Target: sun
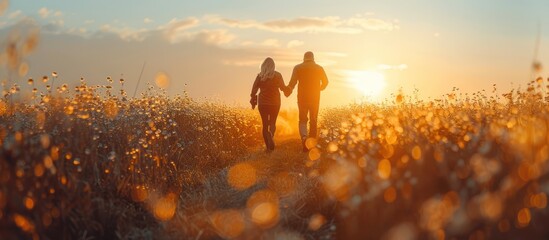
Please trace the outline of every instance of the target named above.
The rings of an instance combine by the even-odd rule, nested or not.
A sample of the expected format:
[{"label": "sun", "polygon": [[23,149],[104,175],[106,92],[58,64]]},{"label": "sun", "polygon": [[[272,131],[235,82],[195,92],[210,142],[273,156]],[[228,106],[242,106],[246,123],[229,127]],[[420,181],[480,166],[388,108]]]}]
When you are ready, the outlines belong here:
[{"label": "sun", "polygon": [[350,83],[355,89],[365,97],[369,98],[373,100],[379,97],[383,92],[386,86],[385,76],[381,73],[376,71],[363,70],[365,71],[350,71],[346,74],[348,74],[348,79]]}]

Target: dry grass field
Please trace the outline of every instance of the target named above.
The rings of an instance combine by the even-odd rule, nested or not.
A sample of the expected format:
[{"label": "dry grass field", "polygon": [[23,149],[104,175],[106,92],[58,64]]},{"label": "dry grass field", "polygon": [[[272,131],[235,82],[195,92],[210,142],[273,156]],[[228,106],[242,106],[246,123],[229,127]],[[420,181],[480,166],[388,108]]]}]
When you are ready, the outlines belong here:
[{"label": "dry grass field", "polygon": [[0,234],[3,239],[214,239],[218,238],[257,239],[483,239],[547,238],[547,210],[549,142],[549,106],[544,96],[544,80],[530,83],[527,91],[496,95],[450,93],[444,99],[427,102],[399,94],[389,103],[381,105],[357,104],[339,108],[323,109],[320,138],[307,140],[308,153],[302,153],[296,131],[297,117],[295,112],[282,112],[278,121],[277,148],[271,155],[263,152],[258,114],[250,110],[216,104],[198,103],[186,97],[167,97],[153,88],[138,98],[128,98],[123,91],[118,94],[114,81],[108,79],[105,86],[87,86],[85,81],[73,88],[59,86],[56,93],[35,93],[29,101],[11,100],[18,92],[8,93],[0,105]]}]

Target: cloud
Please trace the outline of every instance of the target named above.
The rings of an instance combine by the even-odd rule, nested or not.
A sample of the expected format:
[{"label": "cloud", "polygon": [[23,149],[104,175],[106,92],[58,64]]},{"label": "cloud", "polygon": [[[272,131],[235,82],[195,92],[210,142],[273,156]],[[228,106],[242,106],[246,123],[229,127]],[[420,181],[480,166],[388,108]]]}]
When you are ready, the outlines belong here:
[{"label": "cloud", "polygon": [[358,29],[343,27],[341,26],[339,17],[326,17],[322,18],[312,17],[301,17],[293,19],[285,20],[274,20],[265,22],[260,25],[261,29],[273,31],[278,32],[286,32],[290,33],[301,32],[325,32],[348,33],[357,33],[360,31]]},{"label": "cloud", "polygon": [[[42,25],[41,28],[45,33],[56,34],[58,34],[67,33],[65,32],[74,33],[68,30],[70,30],[65,27],[65,22],[63,19],[59,18],[57,19],[53,19]],[[31,18],[27,18],[30,19],[34,22],[35,20]]]},{"label": "cloud", "polygon": [[18,11],[15,11],[11,13],[8,15],[8,19],[14,19],[20,16],[21,16],[22,12],[21,10],[16,10]]},{"label": "cloud", "polygon": [[126,27],[121,27],[123,28],[113,26],[109,24],[104,24],[106,25],[101,26],[100,31],[106,33],[112,33],[116,35],[122,39],[122,40],[129,41],[143,41],[148,35],[150,31],[146,29],[134,29]]},{"label": "cloud", "polygon": [[288,42],[287,45],[288,48],[292,48],[304,45],[304,42],[299,40],[292,40]]},{"label": "cloud", "polygon": [[[103,33],[113,34],[125,41],[143,41],[150,37],[157,37],[162,38],[171,43],[178,43],[182,41],[200,41],[208,44],[260,48],[279,48],[290,49],[305,45],[303,41],[297,40],[291,40],[287,42],[272,38],[257,42],[245,39],[240,42],[235,43],[236,35],[230,32],[228,28],[255,29],[266,31],[288,33],[332,33],[355,34],[367,31],[389,31],[398,30],[398,20],[388,21],[375,18],[371,15],[358,15],[348,18],[341,18],[336,16],[318,17],[300,17],[289,19],[279,19],[263,21],[230,19],[215,15],[207,15],[201,18],[193,17],[182,19],[175,18],[164,24],[157,27],[132,28],[118,21],[102,25],[95,31],[92,26],[80,29],[66,27],[62,18],[63,13],[59,11],[53,11],[44,7],[39,10],[40,16],[44,18],[55,16],[47,25],[47,30],[51,33],[59,33],[64,32],[89,37]],[[154,22],[151,18],[145,17],[142,22],[146,24]],[[89,25],[96,21],[87,19],[84,24]]]},{"label": "cloud", "polygon": [[43,7],[38,10],[38,12],[39,16],[44,19],[49,18],[47,17],[53,16],[60,19],[61,18],[63,17],[63,13],[60,11],[56,11],[49,9],[45,7]]},{"label": "cloud", "polygon": [[233,41],[237,37],[224,29],[215,29],[213,30],[204,30],[193,32],[186,32],[181,35],[179,39],[174,39],[175,43],[179,42],[183,40],[191,41],[198,40],[205,43],[216,45],[220,45],[227,44]]},{"label": "cloud", "polygon": [[89,36],[88,34],[88,30],[86,28],[80,27],[78,28],[71,28],[67,30],[66,30],[65,34],[74,35],[82,37],[85,36]]},{"label": "cloud", "polygon": [[162,30],[166,39],[171,42],[177,42],[177,40],[181,38],[185,33],[185,31],[196,26],[199,22],[199,20],[195,18],[191,17],[192,18],[182,19],[184,20],[179,20],[175,18],[171,20],[166,25],[158,27],[161,31]]},{"label": "cloud", "polygon": [[65,20],[59,19],[51,21],[51,24],[56,25],[60,27],[63,27],[65,22],[63,21]]},{"label": "cloud", "polygon": [[234,40],[236,36],[230,33],[225,29],[207,29],[191,31],[191,29],[195,27],[199,24],[199,20],[193,17],[185,19],[172,19],[166,24],[160,26],[155,29],[143,28],[137,29],[126,27],[118,27],[110,24],[106,24],[101,27],[101,32],[114,34],[125,41],[143,41],[150,37],[158,36],[173,44],[182,42],[183,41],[198,41],[209,44],[216,45],[220,45],[227,44]]},{"label": "cloud", "polygon": [[260,42],[256,42],[247,40],[241,42],[237,45],[244,47],[263,48],[271,48],[269,49],[275,48],[279,49],[284,46],[287,48],[292,48],[303,45],[305,43],[304,42],[297,40],[292,40],[284,44],[281,40],[273,38],[269,38],[264,40]]},{"label": "cloud", "polygon": [[358,15],[351,18],[345,19],[336,16],[318,17],[301,17],[290,19],[284,19],[272,20],[261,22],[254,20],[241,20],[225,18],[214,15],[204,17],[210,24],[218,24],[230,27],[246,29],[252,28],[262,30],[275,32],[294,33],[304,32],[311,33],[334,33],[355,34],[360,33],[366,30],[375,31],[391,31],[399,29],[398,21],[387,21],[367,16]]},{"label": "cloud", "polygon": [[207,18],[210,23],[214,24],[218,24],[230,27],[246,29],[251,28],[268,31],[289,33],[308,32],[312,33],[323,32],[352,33],[357,33],[361,30],[345,27],[338,27],[338,17],[312,18],[304,17],[286,20],[274,20],[263,22],[259,22],[255,20],[240,20],[217,17],[218,16],[211,16]]},{"label": "cloud", "polygon": [[240,46],[249,47],[262,47],[277,48],[281,46],[280,40],[273,38],[268,38],[270,39],[266,39],[260,42],[246,41],[241,42],[240,45]]},{"label": "cloud", "polygon": [[[143,41],[147,38],[154,35],[159,35],[168,41],[172,43],[178,42],[182,39],[190,39],[189,34],[185,31],[197,25],[199,21],[195,18],[182,19],[184,20],[173,19],[166,24],[159,27],[155,29],[147,28],[132,28],[125,26],[117,26],[116,22],[113,24],[105,24],[100,27],[100,32],[107,33],[111,33],[116,35],[120,38],[125,41]],[[75,32],[83,32],[81,31],[72,31]]]},{"label": "cloud", "polygon": [[398,30],[399,28],[398,22],[394,21],[390,22],[379,19],[373,18],[353,17],[355,18],[350,18],[347,22],[348,25],[353,26],[359,26],[364,29],[368,30],[377,31],[387,31]]},{"label": "cloud", "polygon": [[46,18],[49,17],[50,13],[51,15],[51,11],[45,7],[44,7],[40,9],[39,9],[38,13],[42,18]]},{"label": "cloud", "polygon": [[[45,26],[44,25],[46,31],[57,34],[61,33],[67,30],[62,28],[65,26],[65,22],[63,19],[63,13],[60,11],[56,11],[49,9],[45,7],[42,7],[42,8],[38,10],[38,14],[39,14],[41,18],[46,19],[50,18],[49,24],[48,22]],[[49,17],[53,16],[54,18]]]},{"label": "cloud", "polygon": [[[287,42],[272,38],[257,42],[245,38],[239,42],[235,43],[236,35],[230,32],[228,28],[255,29],[266,31],[288,33],[333,33],[354,34],[366,31],[389,31],[398,30],[398,20],[386,21],[375,18],[371,15],[358,15],[348,18],[341,18],[336,16],[318,17],[300,17],[289,19],[279,19],[263,21],[253,20],[242,20],[225,18],[217,15],[206,15],[201,18],[193,17],[182,19],[175,18],[164,24],[154,27],[132,28],[117,20],[101,26],[96,30],[90,25],[96,22],[92,20],[87,20],[83,23],[88,26],[83,30],[64,26],[63,13],[43,7],[39,11],[41,18],[49,18],[55,16],[46,26],[46,30],[51,33],[60,33],[64,32],[89,37],[103,33],[111,33],[126,41],[143,41],[150,37],[160,37],[171,43],[178,43],[182,41],[200,41],[210,44],[247,47],[260,48],[264,47],[271,48],[282,48],[289,49],[303,46],[305,42],[298,40],[291,40]],[[142,22],[147,24],[155,21],[146,16]]]}]

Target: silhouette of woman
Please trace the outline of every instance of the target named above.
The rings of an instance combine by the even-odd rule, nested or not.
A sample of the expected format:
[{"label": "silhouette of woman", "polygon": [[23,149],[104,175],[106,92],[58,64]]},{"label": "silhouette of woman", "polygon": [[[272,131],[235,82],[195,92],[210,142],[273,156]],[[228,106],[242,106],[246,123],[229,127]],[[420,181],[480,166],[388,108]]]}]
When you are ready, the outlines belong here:
[{"label": "silhouette of woman", "polygon": [[[266,152],[271,152],[274,150],[275,146],[273,139],[276,129],[276,120],[281,106],[280,91],[287,91],[287,87],[285,85],[281,74],[275,70],[275,64],[273,58],[267,57],[261,65],[261,71],[257,76],[254,82],[251,93],[251,102],[253,110],[257,104],[262,121],[262,132],[266,147]],[[259,96],[256,95],[259,89]]]}]

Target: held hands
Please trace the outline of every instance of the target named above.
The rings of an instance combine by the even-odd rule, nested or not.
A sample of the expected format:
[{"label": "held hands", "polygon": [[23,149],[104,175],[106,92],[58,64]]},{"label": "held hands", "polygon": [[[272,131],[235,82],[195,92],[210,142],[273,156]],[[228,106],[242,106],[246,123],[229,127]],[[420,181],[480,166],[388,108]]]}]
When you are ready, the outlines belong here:
[{"label": "held hands", "polygon": [[255,108],[257,104],[257,100],[258,102],[257,97],[257,95],[255,95],[251,97],[250,102],[252,109],[256,109]]},{"label": "held hands", "polygon": [[292,94],[292,89],[289,88],[285,88],[283,91],[285,96],[288,97]]}]

